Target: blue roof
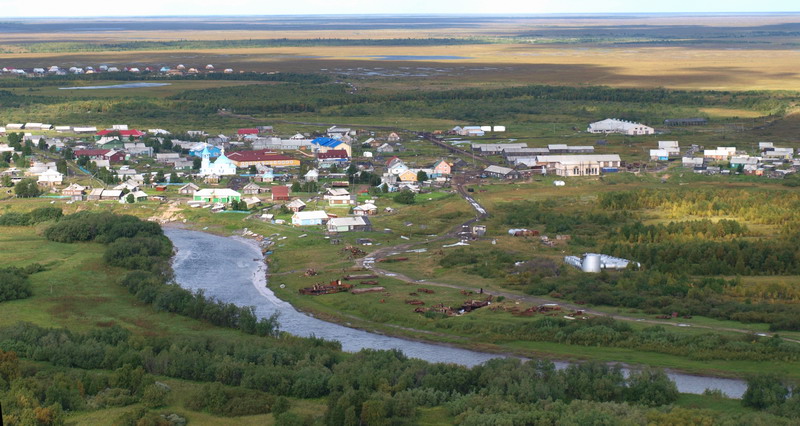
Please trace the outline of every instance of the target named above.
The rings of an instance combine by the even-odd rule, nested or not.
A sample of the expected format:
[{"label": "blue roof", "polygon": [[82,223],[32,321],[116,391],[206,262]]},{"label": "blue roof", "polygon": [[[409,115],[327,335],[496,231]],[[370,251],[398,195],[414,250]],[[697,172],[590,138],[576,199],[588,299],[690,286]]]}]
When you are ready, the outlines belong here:
[{"label": "blue roof", "polygon": [[320,137],[311,141],[311,143],[316,145],[334,148],[344,143],[342,141],[326,137]]}]

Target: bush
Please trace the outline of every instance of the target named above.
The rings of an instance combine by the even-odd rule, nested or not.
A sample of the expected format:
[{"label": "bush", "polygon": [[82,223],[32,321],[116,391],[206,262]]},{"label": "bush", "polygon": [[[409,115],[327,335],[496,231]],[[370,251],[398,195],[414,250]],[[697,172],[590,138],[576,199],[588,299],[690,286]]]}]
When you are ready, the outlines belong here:
[{"label": "bush", "polygon": [[762,374],[749,378],[747,382],[748,387],[742,398],[742,405],[759,409],[765,409],[783,404],[788,396],[789,392],[778,377],[774,375]]},{"label": "bush", "polygon": [[144,389],[141,401],[144,405],[150,408],[159,408],[168,405],[167,400],[170,391],[165,385],[157,383],[146,386]]},{"label": "bush", "polygon": [[395,195],[393,198],[394,201],[401,204],[415,204],[415,194],[411,191],[405,188],[404,190]]},{"label": "bush", "polygon": [[29,198],[38,197],[42,192],[38,186],[37,182],[31,179],[23,179],[14,186],[14,191],[17,197],[22,198]]}]

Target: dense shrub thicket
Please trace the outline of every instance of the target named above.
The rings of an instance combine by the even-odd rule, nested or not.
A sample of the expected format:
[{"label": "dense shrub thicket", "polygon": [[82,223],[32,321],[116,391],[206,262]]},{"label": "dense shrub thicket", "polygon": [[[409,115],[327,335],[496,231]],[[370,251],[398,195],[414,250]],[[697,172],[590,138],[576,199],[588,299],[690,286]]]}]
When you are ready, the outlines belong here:
[{"label": "dense shrub thicket", "polygon": [[0,268],[0,302],[25,298],[29,297],[33,294],[30,282],[28,280],[29,275],[45,270],[43,266],[37,263],[29,265],[24,268],[11,267],[7,268]]},{"label": "dense shrub thicket", "polygon": [[30,226],[42,222],[53,220],[59,220],[63,215],[61,208],[47,207],[35,209],[27,213],[22,213],[10,212],[0,216],[0,226]]}]

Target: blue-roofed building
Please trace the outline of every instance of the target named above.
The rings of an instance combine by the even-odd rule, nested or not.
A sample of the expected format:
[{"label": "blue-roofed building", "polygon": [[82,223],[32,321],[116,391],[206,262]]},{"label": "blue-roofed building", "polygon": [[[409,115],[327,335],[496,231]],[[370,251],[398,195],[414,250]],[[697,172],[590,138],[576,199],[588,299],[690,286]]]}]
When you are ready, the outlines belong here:
[{"label": "blue-roofed building", "polygon": [[189,155],[202,158],[204,151],[207,150],[210,158],[216,158],[220,156],[222,152],[220,147],[215,146],[208,144],[202,144],[204,145],[199,145],[191,149],[189,152]]},{"label": "blue-roofed building", "polygon": [[343,150],[347,151],[348,157],[352,156],[352,149],[350,145],[340,140],[335,139],[327,137],[319,137],[311,141],[312,150],[318,153],[323,153],[327,152],[331,150]]}]

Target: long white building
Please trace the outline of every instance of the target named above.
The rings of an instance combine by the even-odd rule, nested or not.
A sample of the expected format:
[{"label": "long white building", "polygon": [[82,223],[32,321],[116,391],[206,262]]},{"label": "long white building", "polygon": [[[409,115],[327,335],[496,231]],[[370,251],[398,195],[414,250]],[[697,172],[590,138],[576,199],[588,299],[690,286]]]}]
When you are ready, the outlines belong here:
[{"label": "long white building", "polygon": [[655,133],[654,128],[638,123],[615,119],[606,119],[598,122],[591,123],[588,127],[587,131],[590,133],[601,133],[605,134],[610,133],[616,133],[628,135],[650,135]]},{"label": "long white building", "polygon": [[536,156],[536,165],[540,165],[545,167],[548,174],[553,174],[566,177],[573,176],[589,176],[598,175],[602,172],[614,172],[618,170],[621,165],[621,160],[618,154],[597,154],[593,155],[544,155]]}]

